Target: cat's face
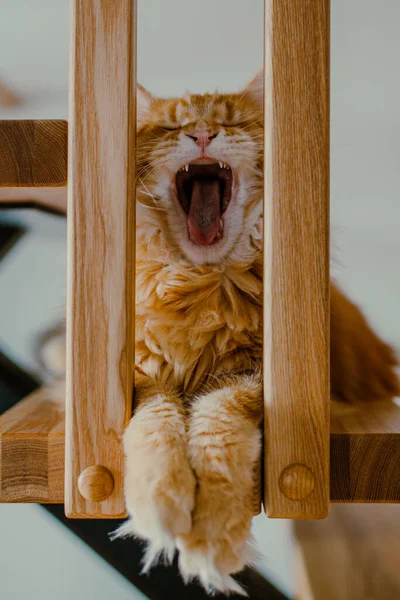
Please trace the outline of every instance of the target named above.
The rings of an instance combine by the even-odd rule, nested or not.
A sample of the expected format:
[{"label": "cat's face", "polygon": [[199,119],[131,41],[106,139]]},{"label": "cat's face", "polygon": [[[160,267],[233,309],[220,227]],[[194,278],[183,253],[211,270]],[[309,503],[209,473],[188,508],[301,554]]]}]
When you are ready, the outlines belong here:
[{"label": "cat's face", "polygon": [[237,94],[225,95],[220,94],[188,95],[179,99],[155,99],[142,88],[138,90],[137,195],[140,210],[153,210],[152,218],[158,219],[170,244],[192,264],[220,264],[236,255],[252,254],[254,228],[259,226],[262,204],[263,172],[263,108],[262,79],[261,74],[244,90]]}]

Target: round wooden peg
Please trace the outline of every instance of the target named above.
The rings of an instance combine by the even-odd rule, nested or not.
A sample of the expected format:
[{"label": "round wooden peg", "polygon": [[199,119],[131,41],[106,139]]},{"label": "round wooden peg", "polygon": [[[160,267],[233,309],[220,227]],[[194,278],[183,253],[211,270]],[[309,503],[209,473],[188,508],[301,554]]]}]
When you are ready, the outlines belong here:
[{"label": "round wooden peg", "polygon": [[95,465],[86,468],[80,475],[78,479],[78,489],[82,496],[87,500],[98,502],[105,500],[110,496],[114,488],[114,480],[111,472],[106,467],[99,465]]},{"label": "round wooden peg", "polygon": [[285,497],[291,500],[305,500],[313,491],[315,487],[315,476],[309,468],[303,464],[297,463],[289,466],[282,471],[279,481],[279,486],[281,491]]}]

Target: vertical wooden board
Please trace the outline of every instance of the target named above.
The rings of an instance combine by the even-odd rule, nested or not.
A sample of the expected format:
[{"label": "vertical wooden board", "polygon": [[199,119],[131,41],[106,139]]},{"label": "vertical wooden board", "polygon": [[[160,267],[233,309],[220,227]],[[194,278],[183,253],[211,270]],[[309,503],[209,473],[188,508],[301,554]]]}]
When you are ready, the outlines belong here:
[{"label": "vertical wooden board", "polygon": [[[67,341],[66,474],[65,509],[68,517],[120,517],[125,514],[123,491],[123,455],[121,437],[131,411],[134,358],[134,315],[133,282],[134,260],[135,94],[135,0],[119,0],[114,2],[91,0],[72,0],[71,71],[70,94],[68,203],[69,219]],[[106,468],[114,482],[112,493],[101,501],[97,500]],[[96,490],[96,500],[82,495],[78,488],[78,478],[87,469],[83,490]],[[110,476],[104,488],[110,490]]]},{"label": "vertical wooden board", "polygon": [[265,327],[264,350],[265,424],[265,503],[267,514],[272,517],[305,518],[320,518],[327,515],[329,503],[329,181],[329,0],[266,0],[265,100],[265,294],[264,307]]}]

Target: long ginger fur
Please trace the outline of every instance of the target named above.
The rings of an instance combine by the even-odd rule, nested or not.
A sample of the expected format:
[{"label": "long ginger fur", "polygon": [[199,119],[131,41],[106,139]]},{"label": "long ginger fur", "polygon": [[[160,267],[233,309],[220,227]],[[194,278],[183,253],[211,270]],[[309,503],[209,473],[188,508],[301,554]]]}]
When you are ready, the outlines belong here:
[{"label": "long ginger fur", "polygon": [[[253,513],[254,476],[261,451],[260,425],[262,416],[261,360],[262,354],[263,136],[262,78],[258,76],[242,93],[229,95],[215,94],[168,100],[153,99],[145,90],[139,88],[138,111],[136,314],[136,408],[124,439],[126,458],[126,502],[130,517],[120,532],[125,535],[136,535],[149,541],[143,567],[147,570],[162,555],[169,560],[179,550],[179,566],[185,581],[196,577],[208,591],[246,593],[232,577],[253,559],[250,530]],[[345,402],[390,397],[399,393],[394,352],[373,333],[360,311],[332,283],[332,388]],[[205,124],[217,137],[207,150],[210,157],[228,163],[235,174],[235,194],[225,214],[224,239],[211,248],[196,247],[188,237],[186,219],[174,191],[174,177],[181,165],[197,158],[197,148],[187,137],[198,122]]]},{"label": "long ginger fur", "polygon": [[[261,373],[262,344],[263,202],[263,124],[262,77],[258,75],[248,87],[236,94],[187,95],[176,99],[156,99],[139,86],[138,101],[136,276],[136,390],[134,414],[123,439],[126,456],[125,494],[129,518],[116,535],[137,536],[147,541],[143,570],[147,571],[159,559],[171,560],[178,549],[179,567],[185,580],[196,578],[209,591],[246,593],[231,575],[240,571],[255,556],[249,535],[254,504],[254,478],[261,451],[260,425],[263,411]],[[341,400],[351,402],[391,398],[400,392],[395,370],[397,359],[393,350],[374,333],[357,307],[332,283],[331,290],[331,389]],[[196,246],[188,235],[187,218],[175,195],[174,179],[181,166],[198,158],[198,147],[189,136],[199,123],[210,128],[214,137],[207,149],[208,157],[229,164],[234,174],[234,195],[224,215],[224,237],[211,247]]]}]

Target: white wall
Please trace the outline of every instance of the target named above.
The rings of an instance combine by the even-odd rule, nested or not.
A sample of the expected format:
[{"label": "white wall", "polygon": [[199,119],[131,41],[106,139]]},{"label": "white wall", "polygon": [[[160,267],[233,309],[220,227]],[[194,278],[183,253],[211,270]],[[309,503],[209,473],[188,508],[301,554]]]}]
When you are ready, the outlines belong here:
[{"label": "white wall", "polygon": [[[332,0],[332,141],[331,145],[332,221],[335,246],[335,273],[348,291],[364,306],[379,330],[390,340],[400,346],[400,320],[398,316],[400,289],[399,269],[400,245],[399,161],[400,151],[399,80],[398,74],[400,3],[396,0]],[[138,41],[138,80],[156,95],[175,95],[185,91],[234,90],[245,84],[262,65],[263,1],[256,0],[138,0],[139,14]],[[16,507],[0,506],[0,596],[6,580],[11,590],[5,600],[19,600],[28,596],[47,600],[56,596],[81,600],[125,597],[120,578],[107,568],[77,541],[64,534],[32,506]],[[0,0],[0,76],[22,92],[27,104],[12,110],[0,111],[0,118],[67,118],[67,44],[68,1],[62,0]],[[32,343],[36,327],[52,322],[64,300],[65,235],[62,223],[53,226],[50,217],[48,221],[38,221],[33,231],[0,266],[0,341],[23,364],[34,370]],[[288,592],[293,586],[290,546],[290,522],[270,521],[261,515],[255,522],[255,533],[265,554],[261,568]],[[16,299],[2,292],[1,284],[14,281],[21,280],[21,296]],[[33,269],[41,285],[36,287],[31,276]],[[24,314],[24,299],[31,301]]]}]

